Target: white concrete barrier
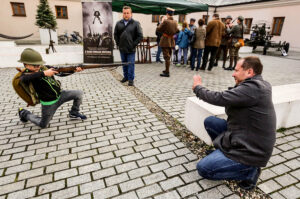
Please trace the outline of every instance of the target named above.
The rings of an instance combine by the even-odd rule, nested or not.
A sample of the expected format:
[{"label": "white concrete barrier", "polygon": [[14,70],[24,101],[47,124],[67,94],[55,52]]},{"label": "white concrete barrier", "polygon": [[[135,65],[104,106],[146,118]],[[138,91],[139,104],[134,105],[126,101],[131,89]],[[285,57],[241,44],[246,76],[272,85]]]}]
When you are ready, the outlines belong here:
[{"label": "white concrete barrier", "polygon": [[[300,83],[296,84],[292,84],[277,86],[272,86],[272,96],[276,114],[277,121],[276,126],[277,129],[282,127],[287,128],[295,126],[300,125]],[[185,124],[188,129],[195,135],[201,139],[207,144],[211,144],[212,142],[204,127],[203,123],[205,118],[209,116],[216,116],[227,120],[227,116],[225,113],[225,108],[209,104],[199,99],[195,96],[196,97],[189,97],[186,102],[185,109]]]}]

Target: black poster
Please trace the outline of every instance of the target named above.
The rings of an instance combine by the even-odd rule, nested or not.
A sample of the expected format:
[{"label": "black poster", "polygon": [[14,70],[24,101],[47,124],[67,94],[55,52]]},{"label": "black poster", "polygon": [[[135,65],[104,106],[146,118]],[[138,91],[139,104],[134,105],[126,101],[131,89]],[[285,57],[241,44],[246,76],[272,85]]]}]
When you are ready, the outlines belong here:
[{"label": "black poster", "polygon": [[113,63],[113,46],[112,27],[113,21],[112,10],[112,6],[111,2],[106,2],[103,1],[99,2],[82,2],[83,18],[83,35],[84,63]]}]

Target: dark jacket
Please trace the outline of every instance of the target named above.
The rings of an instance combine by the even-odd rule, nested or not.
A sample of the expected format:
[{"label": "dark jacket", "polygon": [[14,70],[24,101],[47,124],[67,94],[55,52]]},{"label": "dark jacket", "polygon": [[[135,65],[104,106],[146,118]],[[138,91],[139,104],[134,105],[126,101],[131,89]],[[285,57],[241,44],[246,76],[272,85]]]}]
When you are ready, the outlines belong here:
[{"label": "dark jacket", "polygon": [[275,142],[276,118],[274,107],[272,100],[272,88],[270,84],[262,79],[262,75],[257,75],[244,81],[230,90],[219,92],[210,91],[202,86],[198,86],[193,90],[199,98],[211,104],[219,106],[225,106],[226,114],[228,115],[227,124],[228,130],[217,137],[213,142],[215,148],[220,149],[224,154],[227,157],[242,164],[259,167],[265,167],[271,156]]},{"label": "dark jacket", "polygon": [[118,21],[115,27],[114,33],[114,37],[116,44],[119,48],[120,52],[125,53],[131,53],[135,52],[136,47],[143,38],[142,28],[141,27],[139,22],[132,19],[129,20],[126,26],[125,27],[124,19],[123,19],[119,21]]},{"label": "dark jacket", "polygon": [[[46,68],[48,67],[41,67],[39,72],[35,72],[31,73],[27,68],[20,78],[21,81],[27,84],[31,81],[34,88],[34,89],[37,94],[39,99],[45,102],[53,101],[57,99],[60,95],[61,91],[61,87],[60,82],[55,79],[54,76],[50,77],[45,76],[43,71],[48,69]],[[71,74],[73,73],[60,73],[62,74],[58,74],[58,76],[66,76]]]},{"label": "dark jacket", "polygon": [[227,28],[226,30],[229,35],[233,38],[237,38],[238,39],[243,38],[243,27],[242,22],[241,24],[235,25],[230,29],[231,28]]},{"label": "dark jacket", "polygon": [[162,47],[175,47],[175,42],[173,37],[174,35],[175,34],[179,32],[177,21],[174,20],[173,17],[168,17],[168,19],[166,19],[157,27],[156,31],[160,32],[164,35],[161,38],[159,45]]},{"label": "dark jacket", "polygon": [[[158,45],[159,45],[162,34],[161,32],[156,31],[155,34],[156,32],[157,39],[156,40]],[[157,28],[160,24],[159,22],[157,25]]]}]

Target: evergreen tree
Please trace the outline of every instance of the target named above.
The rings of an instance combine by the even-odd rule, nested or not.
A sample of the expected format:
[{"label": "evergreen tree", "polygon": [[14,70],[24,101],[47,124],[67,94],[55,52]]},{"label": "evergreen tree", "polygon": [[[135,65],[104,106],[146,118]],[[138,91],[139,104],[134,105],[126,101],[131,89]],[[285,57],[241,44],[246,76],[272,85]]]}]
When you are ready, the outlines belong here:
[{"label": "evergreen tree", "polygon": [[57,27],[57,23],[53,13],[52,10],[51,10],[47,0],[40,0],[40,4],[38,6],[36,18],[36,25],[41,28],[44,28],[49,30],[50,38],[51,41],[51,37],[50,30],[55,30]]}]

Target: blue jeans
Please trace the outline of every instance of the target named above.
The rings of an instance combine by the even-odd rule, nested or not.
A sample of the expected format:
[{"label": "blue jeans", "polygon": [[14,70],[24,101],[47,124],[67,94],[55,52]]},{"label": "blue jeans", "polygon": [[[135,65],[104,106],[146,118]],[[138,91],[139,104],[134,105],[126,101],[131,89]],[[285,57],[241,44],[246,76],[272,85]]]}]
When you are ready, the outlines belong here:
[{"label": "blue jeans", "polygon": [[180,65],[181,61],[181,54],[183,50],[184,60],[184,64],[187,64],[187,60],[188,48],[180,48],[179,46],[178,58],[178,62]]},{"label": "blue jeans", "polygon": [[135,74],[135,52],[131,53],[124,53],[120,52],[122,62],[129,62],[129,64],[128,65],[124,65],[123,68],[123,75],[125,79],[130,80],[134,80]]},{"label": "blue jeans", "polygon": [[195,67],[195,60],[197,56],[197,65],[196,69],[199,69],[201,64],[202,55],[203,49],[200,49],[192,48],[191,57],[191,69],[194,69]]},{"label": "blue jeans", "polygon": [[158,48],[156,56],[156,62],[162,61],[160,59],[160,58],[162,50],[162,49],[159,45],[158,43]]},{"label": "blue jeans", "polygon": [[[213,152],[198,162],[197,167],[198,173],[203,177],[212,180],[253,180],[257,172],[257,167],[245,165],[230,159],[225,156],[222,151],[218,149]],[[205,128],[212,139],[213,140],[222,133],[227,130],[227,124],[226,120],[222,119],[212,116],[205,119],[204,124]]]}]

